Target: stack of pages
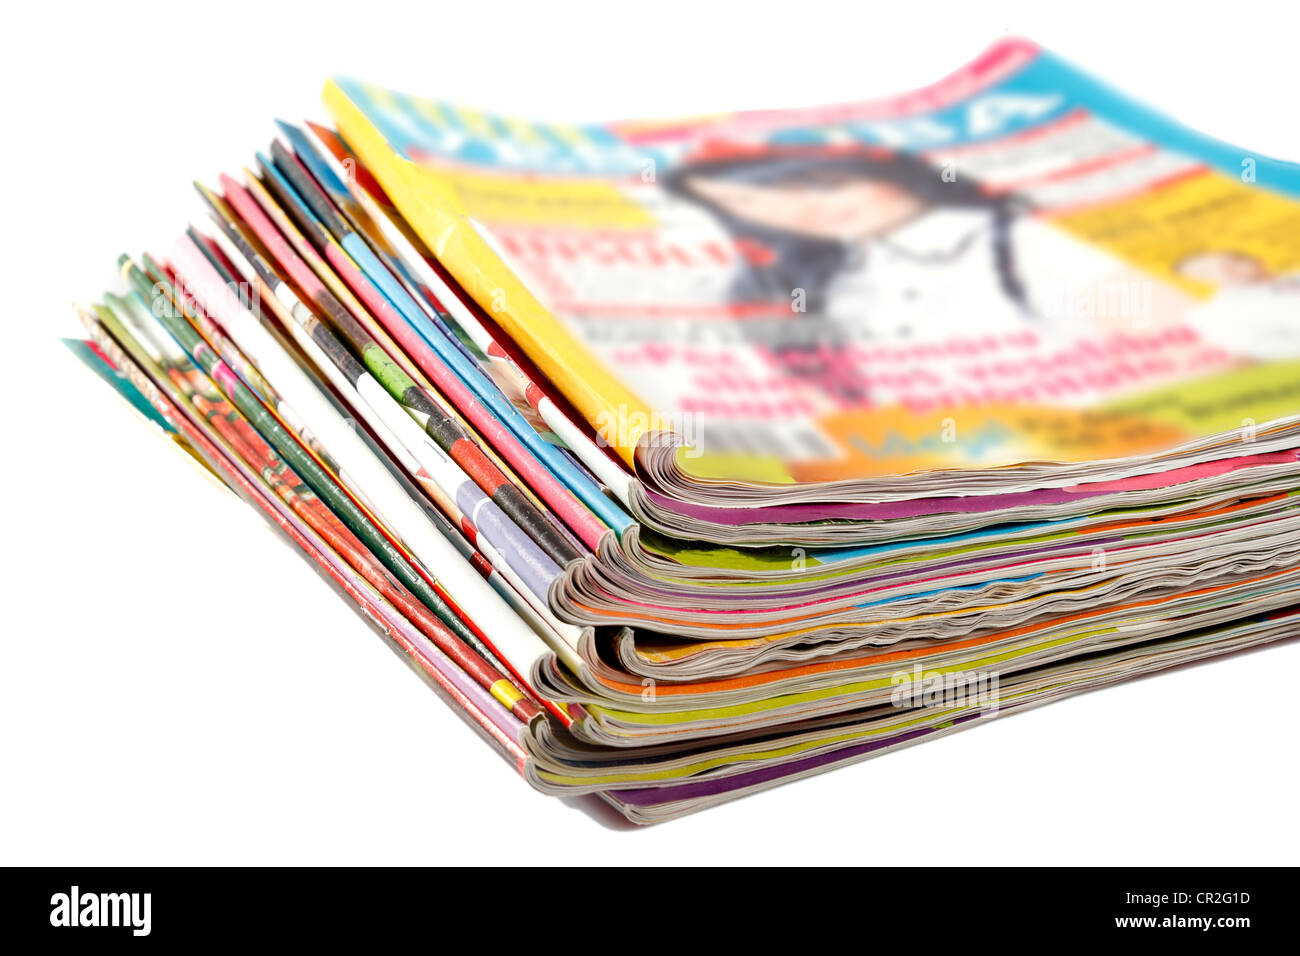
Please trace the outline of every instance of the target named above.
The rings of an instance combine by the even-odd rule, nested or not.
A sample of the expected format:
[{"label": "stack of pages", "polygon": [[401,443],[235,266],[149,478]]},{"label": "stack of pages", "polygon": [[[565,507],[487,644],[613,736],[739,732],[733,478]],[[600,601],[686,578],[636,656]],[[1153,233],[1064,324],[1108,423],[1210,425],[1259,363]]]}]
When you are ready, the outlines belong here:
[{"label": "stack of pages", "polygon": [[1028,42],[1010,39],[935,85],[882,101],[676,120],[566,126],[509,119],[336,78],[324,90],[333,125],[284,123],[251,165],[198,188],[204,214],[172,244],[122,262],[123,287],[78,312],[88,338],[69,344],[173,442],[266,516],[540,791],[599,794],[635,822],[658,821],[1133,676],[1294,636],[1300,622],[1300,168],[1221,144],[1128,100]]}]

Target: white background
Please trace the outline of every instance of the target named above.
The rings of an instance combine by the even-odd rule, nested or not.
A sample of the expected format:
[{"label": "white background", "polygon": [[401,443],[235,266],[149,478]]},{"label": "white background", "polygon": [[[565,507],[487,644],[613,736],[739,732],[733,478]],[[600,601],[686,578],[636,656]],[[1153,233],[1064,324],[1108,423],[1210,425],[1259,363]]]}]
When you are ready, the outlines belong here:
[{"label": "white background", "polygon": [[64,352],[54,336],[75,332],[69,303],[92,299],[112,278],[117,253],[159,247],[200,216],[188,183],[246,163],[273,136],[272,117],[324,116],[316,98],[325,75],[338,71],[414,92],[544,119],[593,119],[797,105],[885,95],[936,80],[1009,31],[1032,38],[1190,124],[1265,155],[1300,160],[1295,16],[1262,4],[940,4],[817,3],[521,5],[349,3],[98,4],[83,9],[33,3],[6,11],[3,102],[5,317],[3,376],[4,625],[0,667],[0,863],[541,863],[840,861],[866,863],[1295,863],[1300,861],[1294,697],[1300,645],[1293,643],[1108,689],[644,831],[629,827],[593,801],[564,802],[534,793],[436,698],[252,510],[215,488]]}]

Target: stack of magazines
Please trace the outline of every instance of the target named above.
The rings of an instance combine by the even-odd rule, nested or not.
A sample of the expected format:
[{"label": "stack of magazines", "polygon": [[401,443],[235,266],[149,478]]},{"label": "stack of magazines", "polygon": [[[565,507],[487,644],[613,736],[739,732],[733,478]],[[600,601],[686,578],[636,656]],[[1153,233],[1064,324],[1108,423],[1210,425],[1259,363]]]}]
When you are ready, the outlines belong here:
[{"label": "stack of magazines", "polygon": [[250,166],[197,186],[202,215],[172,243],[121,261],[122,286],[77,311],[87,337],[69,344],[172,442],[263,514],[535,788],[554,795],[598,794],[635,822],[659,821],[1138,675],[1295,636],[1300,629],[1300,169],[1202,136],[1117,94],[1025,40],[1005,40],[938,84],[886,100],[674,120],[560,126],[488,114],[339,78],[324,87],[331,124],[281,122]]}]

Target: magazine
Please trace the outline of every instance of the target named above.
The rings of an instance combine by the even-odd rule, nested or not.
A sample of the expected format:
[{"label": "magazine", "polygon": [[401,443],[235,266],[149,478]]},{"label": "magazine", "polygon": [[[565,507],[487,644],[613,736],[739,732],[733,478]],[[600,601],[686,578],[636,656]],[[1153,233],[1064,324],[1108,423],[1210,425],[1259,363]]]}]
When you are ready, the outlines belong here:
[{"label": "magazine", "polygon": [[861,521],[847,504],[907,498],[960,481],[963,495],[999,494],[1163,470],[1171,466],[1294,445],[1300,359],[1300,168],[1216,142],[1125,98],[1025,40],[1005,40],[931,87],[884,100],[693,119],[564,126],[510,119],[335,78],[324,93],[344,137],[458,288],[536,364],[628,471],[624,505],[651,527],[723,542],[738,540],[736,524],[798,519],[754,508],[823,501],[818,517]]}]

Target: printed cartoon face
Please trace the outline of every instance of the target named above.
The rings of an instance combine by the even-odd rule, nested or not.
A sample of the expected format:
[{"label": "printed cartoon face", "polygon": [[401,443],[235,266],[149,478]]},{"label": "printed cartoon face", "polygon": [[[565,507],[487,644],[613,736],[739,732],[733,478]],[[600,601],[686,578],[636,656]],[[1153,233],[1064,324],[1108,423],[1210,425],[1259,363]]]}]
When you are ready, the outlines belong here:
[{"label": "printed cartoon face", "polygon": [[1226,250],[1201,252],[1185,258],[1176,265],[1177,271],[1186,278],[1218,286],[1256,283],[1267,281],[1273,277],[1271,271],[1257,258],[1248,254]]},{"label": "printed cartoon face", "polygon": [[920,215],[925,209],[925,204],[907,191],[892,183],[866,177],[827,172],[820,175],[777,184],[759,184],[716,177],[694,176],[687,179],[687,186],[693,193],[735,217],[762,227],[816,238],[852,242],[883,235]]}]

